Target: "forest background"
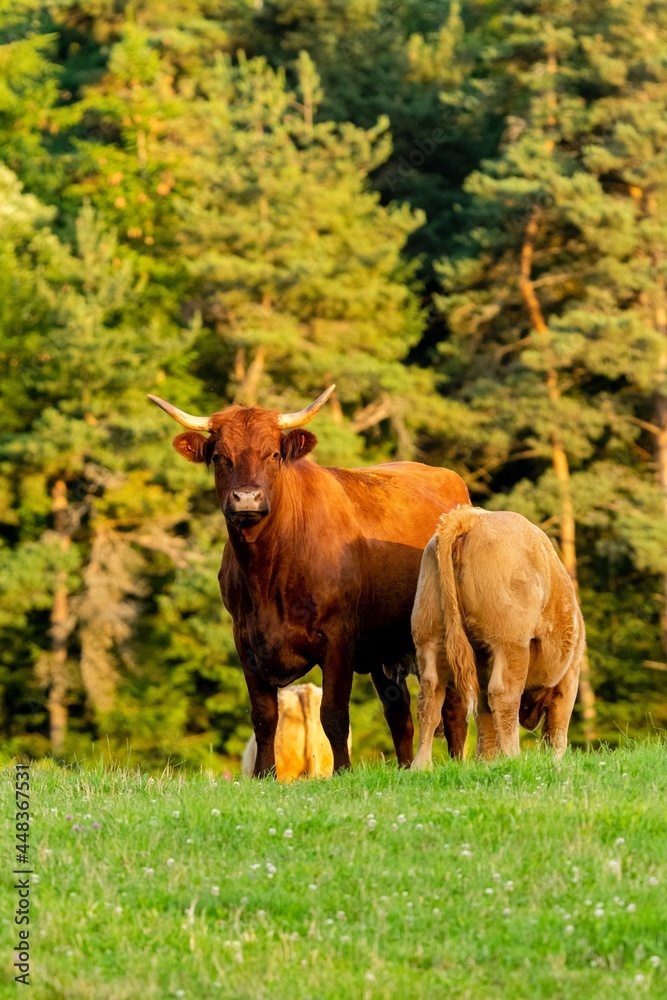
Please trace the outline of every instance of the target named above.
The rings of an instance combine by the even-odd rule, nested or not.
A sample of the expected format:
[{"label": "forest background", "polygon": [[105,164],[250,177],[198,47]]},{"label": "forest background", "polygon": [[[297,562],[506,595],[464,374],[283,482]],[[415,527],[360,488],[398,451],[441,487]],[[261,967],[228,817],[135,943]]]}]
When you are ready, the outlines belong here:
[{"label": "forest background", "polygon": [[[176,762],[221,770],[235,766],[250,729],[246,691],[215,579],[226,532],[207,471],[180,461],[169,445],[176,428],[145,397],[151,391],[192,412],[210,413],[233,401],[297,410],[335,380],[337,395],[317,419],[317,462],[353,466],[397,458],[450,467],[464,476],[476,504],[521,511],[551,535],[580,591],[590,642],[572,734],[579,744],[663,730],[667,722],[667,3],[632,0],[463,2],[432,0],[0,0],[0,745],[4,753],[89,757],[92,746],[153,768]],[[354,688],[353,725],[356,756],[390,751],[379,702],[366,678]]]}]

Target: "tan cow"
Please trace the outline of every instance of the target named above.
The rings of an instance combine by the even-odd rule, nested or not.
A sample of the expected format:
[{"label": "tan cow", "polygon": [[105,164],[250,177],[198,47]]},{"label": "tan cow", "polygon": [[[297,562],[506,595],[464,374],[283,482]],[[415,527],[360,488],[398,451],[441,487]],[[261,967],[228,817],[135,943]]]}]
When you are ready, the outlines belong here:
[{"label": "tan cow", "polygon": [[584,624],[572,582],[546,534],[521,515],[510,512],[493,512],[462,506],[442,516],[436,533],[424,551],[412,620],[420,684],[418,703],[420,742],[413,769],[430,767],[433,735],[439,722],[447,678],[451,668],[457,690],[470,710],[477,713],[477,755],[492,758],[498,751],[510,756],[519,753],[519,723],[535,729],[545,714],[544,737],[559,757],[566,748],[569,722],[576,697],[581,660],[585,646]]},{"label": "tan cow", "polygon": [[[308,683],[283,688],[278,691],[278,723],[275,738],[276,777],[280,782],[289,782],[301,777],[330,777],[333,771],[333,756],[330,743],[325,734],[320,721],[320,710],[322,698],[322,688]],[[255,764],[257,749],[254,733],[246,745],[242,758],[243,775],[252,776]],[[348,737],[348,748],[351,748],[351,732]]]}]

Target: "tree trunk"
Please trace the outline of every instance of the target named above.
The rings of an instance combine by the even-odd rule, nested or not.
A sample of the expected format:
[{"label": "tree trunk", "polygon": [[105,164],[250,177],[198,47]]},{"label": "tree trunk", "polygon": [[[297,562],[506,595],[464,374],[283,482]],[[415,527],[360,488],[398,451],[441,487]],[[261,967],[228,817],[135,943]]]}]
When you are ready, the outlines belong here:
[{"label": "tree trunk", "polygon": [[[556,404],[560,398],[557,367],[551,344],[551,336],[535,291],[531,276],[534,245],[537,236],[541,212],[538,206],[534,206],[526,230],[521,256],[520,290],[528,311],[532,325],[541,342],[547,365],[547,388],[550,401]],[[576,524],[571,494],[569,465],[566,451],[555,427],[551,435],[552,463],[559,489],[560,505],[560,542],[562,559],[579,599],[576,545]],[[590,665],[586,649],[582,658],[579,685],[579,696],[583,711],[584,736],[588,744],[595,740],[596,700],[591,680]]]},{"label": "tree trunk", "polygon": [[[244,372],[244,377],[238,388],[236,395],[237,400],[248,406],[253,406],[257,404],[259,386],[263,375],[266,357],[266,349],[263,345],[259,345],[252,360]],[[237,364],[236,369],[239,373],[244,367],[245,357],[241,363]]]},{"label": "tree trunk", "polygon": [[[67,642],[70,630],[67,583],[67,570],[61,569],[57,574],[50,620],[51,653],[49,667],[49,689],[47,702],[50,726],[50,736],[53,754],[57,756],[63,755],[68,723],[67,697],[69,688],[67,669]],[[52,492],[52,508],[57,544],[64,554],[69,549],[71,540],[66,528],[67,492],[65,482],[59,478],[54,485]]]},{"label": "tree trunk", "polygon": [[[667,311],[661,302],[656,308],[655,321],[657,330],[661,333],[664,339],[664,346],[660,357],[658,377],[658,391],[656,395],[654,421],[657,429],[656,440],[656,455],[658,480],[663,494],[663,512],[667,518],[667,397],[666,393],[667,387]],[[661,635],[663,648],[667,651],[667,572],[663,577],[663,601],[661,615]]]}]

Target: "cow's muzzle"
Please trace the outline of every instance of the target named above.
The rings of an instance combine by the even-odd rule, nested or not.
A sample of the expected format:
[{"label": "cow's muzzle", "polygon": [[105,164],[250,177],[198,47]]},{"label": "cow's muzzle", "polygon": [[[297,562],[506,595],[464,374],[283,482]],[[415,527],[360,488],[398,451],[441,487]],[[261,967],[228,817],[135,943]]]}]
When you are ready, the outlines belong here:
[{"label": "cow's muzzle", "polygon": [[225,516],[235,524],[250,525],[256,523],[269,513],[270,507],[264,492],[260,487],[244,487],[230,490],[224,510]]}]

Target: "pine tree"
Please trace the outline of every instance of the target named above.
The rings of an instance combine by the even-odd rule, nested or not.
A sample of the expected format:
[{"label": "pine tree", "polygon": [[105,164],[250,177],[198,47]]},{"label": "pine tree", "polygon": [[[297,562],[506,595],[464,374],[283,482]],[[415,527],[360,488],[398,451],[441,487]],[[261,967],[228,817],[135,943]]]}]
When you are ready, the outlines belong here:
[{"label": "pine tree", "polygon": [[[609,132],[618,100],[642,108],[660,65],[644,59],[640,27],[646,12],[631,4],[598,5],[594,10],[535,2],[528,11],[523,4],[503,17],[502,79],[518,80],[514,117],[509,121],[501,154],[468,179],[468,237],[458,253],[443,264],[442,273],[448,293],[441,301],[453,334],[444,352],[473,414],[474,441],[482,445],[478,461],[497,482],[503,468],[530,461],[536,473],[533,489],[523,480],[498,504],[520,507],[558,524],[561,556],[576,583],[575,519],[589,530],[604,521],[614,537],[632,547],[636,539],[630,510],[644,509],[643,524],[654,508],[654,489],[632,457],[637,444],[632,403],[645,392],[648,372],[659,369],[659,337],[641,314],[641,291],[636,279],[642,228],[629,182],[610,168]],[[586,737],[594,734],[594,701],[585,668],[581,673]],[[484,447],[480,426],[488,430],[489,445]],[[641,566],[642,554],[636,549],[632,556]]]}]

